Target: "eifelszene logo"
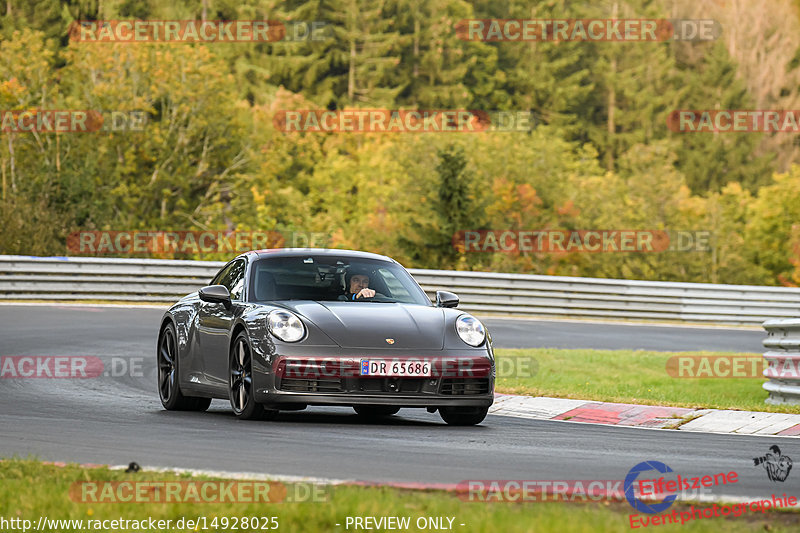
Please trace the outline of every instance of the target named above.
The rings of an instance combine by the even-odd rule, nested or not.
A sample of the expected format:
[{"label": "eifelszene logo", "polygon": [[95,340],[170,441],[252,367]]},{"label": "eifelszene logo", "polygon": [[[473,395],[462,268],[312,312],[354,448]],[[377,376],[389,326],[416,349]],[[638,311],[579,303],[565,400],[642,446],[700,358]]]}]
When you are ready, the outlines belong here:
[{"label": "eifelszene logo", "polygon": [[765,468],[768,477],[771,481],[775,482],[779,481],[784,482],[787,478],[791,470],[793,464],[791,458],[782,454],[780,448],[776,445],[769,447],[769,452],[764,456],[753,458],[755,466],[761,465]]},{"label": "eifelszene logo", "polygon": [[664,475],[651,479],[640,479],[639,476],[644,472],[655,471],[661,474],[673,473],[672,469],[664,463],[657,461],[646,461],[638,464],[630,470],[625,479],[623,487],[626,499],[635,510],[647,514],[658,514],[668,509],[680,495],[680,500],[695,499],[700,498],[714,487],[738,482],[738,474],[732,471],[698,476],[686,476],[679,474],[673,479],[668,479]]},{"label": "eifelszene logo", "polygon": [[635,492],[636,481],[640,473],[654,470],[662,474],[674,471],[670,467],[663,463],[658,461],[644,461],[634,466],[627,475],[624,482],[624,491],[626,499],[633,508],[640,512],[650,514],[656,514],[664,511],[670,507],[678,496],[676,494],[668,495],[661,503],[647,503],[637,498]]}]

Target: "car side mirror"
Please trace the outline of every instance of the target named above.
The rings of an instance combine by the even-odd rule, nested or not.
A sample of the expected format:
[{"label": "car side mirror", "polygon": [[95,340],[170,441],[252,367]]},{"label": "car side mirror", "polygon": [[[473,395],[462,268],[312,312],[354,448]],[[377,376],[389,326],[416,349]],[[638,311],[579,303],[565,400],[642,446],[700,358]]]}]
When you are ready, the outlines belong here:
[{"label": "car side mirror", "polygon": [[202,301],[213,303],[221,303],[228,309],[231,305],[231,296],[229,290],[224,285],[211,285],[201,288],[199,291],[199,296]]},{"label": "car side mirror", "polygon": [[436,291],[436,306],[446,308],[453,308],[457,307],[459,303],[459,299],[457,295],[451,292],[445,291]]}]

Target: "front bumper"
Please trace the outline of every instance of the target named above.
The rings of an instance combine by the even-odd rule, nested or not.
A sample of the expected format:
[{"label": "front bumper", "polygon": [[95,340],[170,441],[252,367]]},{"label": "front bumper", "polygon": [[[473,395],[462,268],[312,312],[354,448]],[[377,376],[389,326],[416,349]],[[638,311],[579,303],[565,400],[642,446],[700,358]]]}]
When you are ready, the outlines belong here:
[{"label": "front bumper", "polygon": [[[267,405],[337,405],[342,406],[365,405],[390,405],[402,407],[453,407],[458,406],[489,407],[494,399],[494,361],[489,350],[437,351],[361,350],[327,348],[309,356],[309,348],[292,347],[259,361],[254,360],[253,375],[256,401]],[[379,359],[398,361],[431,361],[433,375],[424,377],[384,377],[362,376],[360,370],[361,359]]]},{"label": "front bumper", "polygon": [[388,405],[402,407],[486,407],[493,405],[493,396],[473,397],[412,397],[400,395],[379,395],[345,394],[341,395],[308,393],[288,393],[280,391],[263,395],[256,394],[256,400],[260,403],[278,408],[282,405],[294,407],[300,405],[341,406],[370,405]]}]

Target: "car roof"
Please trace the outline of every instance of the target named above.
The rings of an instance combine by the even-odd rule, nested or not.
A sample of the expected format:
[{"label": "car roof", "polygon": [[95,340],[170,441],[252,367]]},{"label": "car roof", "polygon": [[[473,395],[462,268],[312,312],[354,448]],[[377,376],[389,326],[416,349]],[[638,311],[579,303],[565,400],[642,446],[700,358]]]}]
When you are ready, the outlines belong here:
[{"label": "car roof", "polygon": [[255,250],[247,252],[241,255],[257,259],[269,257],[299,257],[311,255],[317,255],[340,256],[352,258],[380,260],[394,263],[398,262],[387,256],[368,252],[352,250],[338,249],[310,248],[277,248],[275,249],[269,249]]}]

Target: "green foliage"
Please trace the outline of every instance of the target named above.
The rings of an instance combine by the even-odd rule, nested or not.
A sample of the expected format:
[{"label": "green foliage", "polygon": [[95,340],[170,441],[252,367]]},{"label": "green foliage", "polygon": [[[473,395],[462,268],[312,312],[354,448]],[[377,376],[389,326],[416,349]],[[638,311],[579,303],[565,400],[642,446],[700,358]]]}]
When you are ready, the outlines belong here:
[{"label": "green foliage", "polygon": [[748,245],[751,263],[775,275],[779,281],[786,284],[797,283],[796,267],[797,263],[797,251],[796,226],[800,220],[800,166],[794,165],[788,173],[775,175],[772,184],[761,188],[755,201],[750,204],[748,212],[749,219],[745,227],[745,241]]},{"label": "green foliage", "polygon": [[[674,15],[652,0],[609,0],[596,3],[464,0],[324,0],[277,2],[270,0],[184,0],[168,4],[151,0],[0,2],[0,110],[59,109],[144,112],[145,129],[79,133],[0,132],[0,253],[64,254],[66,235],[77,230],[190,230],[219,229],[298,231],[327,234],[329,246],[365,249],[391,255],[409,266],[645,279],[792,285],[800,283],[800,169],[775,174],[777,158],[763,152],[763,134],[682,134],[668,131],[665,118],[674,109],[748,108],[755,101],[722,39],[716,43],[522,42],[480,42],[461,39],[454,28],[459,21],[477,18],[656,18]],[[280,111],[347,108],[508,110],[533,113],[538,124],[532,131],[460,133],[283,133],[274,121]],[[278,20],[293,32],[297,23],[322,23],[320,39],[258,43],[190,44],[69,43],[68,28],[73,21],[100,18]],[[708,231],[713,245],[712,252],[610,253],[466,252],[452,243],[457,231],[484,230],[669,230]]]}]

